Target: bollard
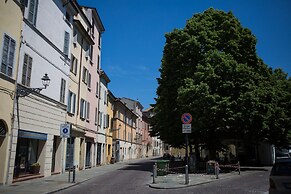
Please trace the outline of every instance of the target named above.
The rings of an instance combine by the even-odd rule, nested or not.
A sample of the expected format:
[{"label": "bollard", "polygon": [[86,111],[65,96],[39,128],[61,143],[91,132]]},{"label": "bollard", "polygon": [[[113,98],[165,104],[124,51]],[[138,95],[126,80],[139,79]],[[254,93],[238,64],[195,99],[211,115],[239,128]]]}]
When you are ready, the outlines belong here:
[{"label": "bollard", "polygon": [[188,185],[189,183],[189,176],[188,169],[188,165],[185,165],[185,184]]},{"label": "bollard", "polygon": [[238,170],[240,176],[240,162],[238,160]]},{"label": "bollard", "polygon": [[153,184],[157,182],[155,180],[156,176],[156,165],[154,163],[153,168]]},{"label": "bollard", "polygon": [[75,183],[75,166],[73,166],[73,178],[72,183]]},{"label": "bollard", "polygon": [[68,183],[70,183],[70,179],[71,167],[69,167],[69,172],[68,179]]},{"label": "bollard", "polygon": [[155,178],[157,178],[157,170],[158,172],[157,166],[157,162],[155,162]]},{"label": "bollard", "polygon": [[216,179],[219,179],[219,165],[217,161],[215,164],[215,171]]}]

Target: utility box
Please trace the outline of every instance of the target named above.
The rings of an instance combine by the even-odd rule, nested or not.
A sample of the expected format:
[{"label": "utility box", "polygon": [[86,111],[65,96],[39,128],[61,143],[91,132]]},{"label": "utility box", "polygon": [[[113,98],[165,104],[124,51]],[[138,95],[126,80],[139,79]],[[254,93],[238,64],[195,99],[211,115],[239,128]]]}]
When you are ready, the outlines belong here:
[{"label": "utility box", "polygon": [[169,170],[169,160],[157,160],[157,176],[160,176],[167,175]]}]

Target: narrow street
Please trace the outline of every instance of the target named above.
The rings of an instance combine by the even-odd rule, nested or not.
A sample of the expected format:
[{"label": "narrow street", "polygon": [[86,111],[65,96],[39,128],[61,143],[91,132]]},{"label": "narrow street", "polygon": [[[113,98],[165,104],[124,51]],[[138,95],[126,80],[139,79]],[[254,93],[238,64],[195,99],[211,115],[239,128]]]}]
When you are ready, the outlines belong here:
[{"label": "narrow street", "polygon": [[268,193],[268,184],[269,171],[253,171],[244,175],[239,176],[232,178],[220,180],[205,184],[194,186],[177,189],[154,189],[149,187],[148,184],[152,182],[151,171],[154,160],[147,159],[134,163],[127,164],[124,168],[110,172],[95,178],[62,191],[56,192],[59,194],[77,194],[81,193],[92,194],[109,194],[113,193],[124,194],[135,194],[139,193],[148,194],[163,194],[196,193],[215,193],[228,194],[234,193],[238,194],[251,193]]}]

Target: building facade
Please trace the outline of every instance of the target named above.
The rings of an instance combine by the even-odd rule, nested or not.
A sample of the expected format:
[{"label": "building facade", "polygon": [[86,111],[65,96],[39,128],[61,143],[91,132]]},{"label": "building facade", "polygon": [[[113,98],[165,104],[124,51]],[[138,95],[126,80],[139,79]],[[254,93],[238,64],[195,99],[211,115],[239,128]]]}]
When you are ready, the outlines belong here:
[{"label": "building facade", "polygon": [[106,158],[107,142],[107,138],[106,132],[109,127],[109,121],[107,112],[108,96],[108,84],[110,80],[106,73],[102,70],[101,70],[99,90],[99,121],[98,125],[97,142],[98,142],[97,147],[97,164],[99,165],[107,163]]},{"label": "building facade", "polygon": [[136,137],[136,121],[138,117],[132,110],[128,108],[124,102],[119,98],[115,99],[114,108],[113,129],[113,139],[115,150],[115,158],[117,162],[125,160],[135,159],[137,156],[137,149],[135,141]]},{"label": "building facade", "polygon": [[146,147],[144,146],[142,141],[143,127],[142,113],[143,107],[140,103],[139,101],[128,98],[123,97],[121,100],[127,107],[133,111],[133,113],[137,115],[136,124],[136,132],[134,141],[136,152],[136,158],[140,158],[146,156],[142,153],[146,153],[145,152]]},{"label": "building facade", "polygon": [[[14,107],[14,115],[13,136],[9,161],[9,167],[8,182],[16,181],[23,176],[30,174],[34,164],[40,165],[39,175],[43,176],[49,176],[53,173],[62,172],[62,142],[60,136],[60,125],[66,122],[67,91],[70,62],[70,52],[69,43],[71,35],[71,26],[72,18],[65,17],[68,15],[73,15],[75,11],[71,5],[63,6],[63,1],[28,0],[24,7],[24,15],[22,25],[22,42],[19,54],[19,69],[17,77],[16,104]],[[47,83],[41,84],[42,79],[50,79],[51,81],[49,87]],[[54,31],[50,30],[53,25]],[[50,12],[45,11],[49,8]]]},{"label": "building facade", "polygon": [[14,115],[13,112],[16,87],[16,82],[18,71],[18,62],[19,50],[21,42],[21,34],[23,13],[22,12],[22,6],[19,1],[1,1],[0,4],[0,58],[1,62],[0,75],[0,97],[1,101],[0,106],[0,154],[1,158],[0,163],[0,184],[8,184],[8,172],[14,170],[8,168],[10,155],[12,135],[12,127]]}]

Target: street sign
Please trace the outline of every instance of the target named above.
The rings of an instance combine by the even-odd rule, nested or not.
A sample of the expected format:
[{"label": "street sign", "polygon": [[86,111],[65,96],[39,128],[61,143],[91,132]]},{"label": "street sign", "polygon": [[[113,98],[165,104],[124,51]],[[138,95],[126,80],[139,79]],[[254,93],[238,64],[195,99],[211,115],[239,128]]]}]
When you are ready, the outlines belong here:
[{"label": "street sign", "polygon": [[192,121],[192,115],[189,113],[185,113],[181,116],[181,120],[183,124],[190,124]]},{"label": "street sign", "polygon": [[60,136],[63,138],[69,138],[70,136],[70,124],[61,124],[60,127]]},{"label": "street sign", "polygon": [[187,133],[187,134],[192,132],[191,129],[191,124],[182,124],[182,133]]}]

